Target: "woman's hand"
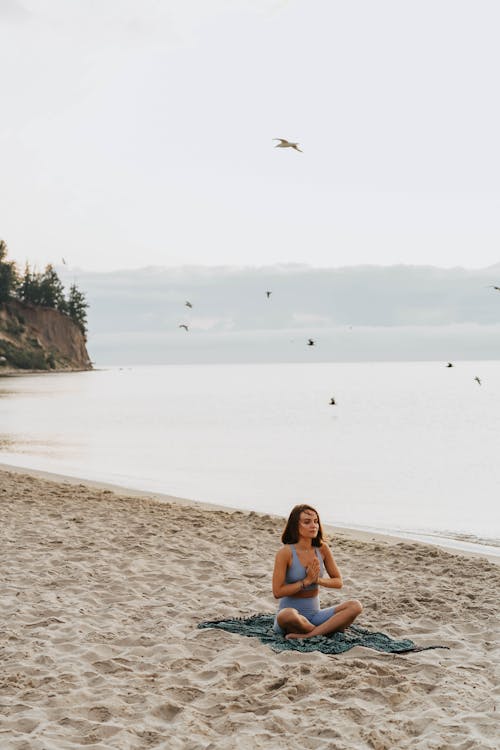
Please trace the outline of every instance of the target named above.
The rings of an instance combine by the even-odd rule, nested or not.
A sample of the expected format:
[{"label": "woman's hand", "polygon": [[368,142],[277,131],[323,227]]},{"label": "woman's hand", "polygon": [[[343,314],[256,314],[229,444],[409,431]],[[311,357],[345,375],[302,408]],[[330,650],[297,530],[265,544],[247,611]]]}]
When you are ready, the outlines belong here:
[{"label": "woman's hand", "polygon": [[306,569],[306,577],[304,580],[305,585],[309,585],[317,582],[319,578],[320,570],[320,566],[319,561],[316,556],[311,563]]}]

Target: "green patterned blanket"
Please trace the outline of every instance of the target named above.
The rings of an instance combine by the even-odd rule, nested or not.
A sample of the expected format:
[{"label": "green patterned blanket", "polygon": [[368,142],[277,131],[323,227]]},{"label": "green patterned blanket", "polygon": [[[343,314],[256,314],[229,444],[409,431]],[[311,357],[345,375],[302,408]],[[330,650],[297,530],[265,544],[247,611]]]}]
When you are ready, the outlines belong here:
[{"label": "green patterned blanket", "polygon": [[240,635],[259,638],[261,642],[270,646],[276,651],[297,651],[304,652],[319,651],[326,654],[337,654],[342,653],[356,646],[363,646],[387,653],[402,653],[415,652],[438,648],[449,648],[445,646],[418,646],[412,641],[408,639],[396,640],[383,633],[370,631],[353,624],[343,632],[303,639],[288,640],[283,636],[276,634],[272,629],[275,615],[265,614],[258,614],[247,618],[223,619],[219,620],[205,621],[198,624],[198,628],[217,628]]}]

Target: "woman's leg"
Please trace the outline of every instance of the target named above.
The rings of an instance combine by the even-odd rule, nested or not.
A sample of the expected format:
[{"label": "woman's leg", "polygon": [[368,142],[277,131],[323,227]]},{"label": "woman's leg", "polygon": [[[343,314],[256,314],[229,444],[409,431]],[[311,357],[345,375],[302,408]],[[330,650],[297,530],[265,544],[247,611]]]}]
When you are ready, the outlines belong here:
[{"label": "woman's leg", "polygon": [[351,624],[362,611],[362,606],[358,600],[352,600],[343,603],[335,607],[335,613],[331,617],[321,624],[306,630],[288,630],[286,638],[291,639],[312,637],[331,633],[343,630]]},{"label": "woman's leg", "polygon": [[277,623],[285,633],[292,634],[305,634],[314,629],[314,625],[304,616],[299,613],[297,609],[288,607],[278,612],[277,619]]}]

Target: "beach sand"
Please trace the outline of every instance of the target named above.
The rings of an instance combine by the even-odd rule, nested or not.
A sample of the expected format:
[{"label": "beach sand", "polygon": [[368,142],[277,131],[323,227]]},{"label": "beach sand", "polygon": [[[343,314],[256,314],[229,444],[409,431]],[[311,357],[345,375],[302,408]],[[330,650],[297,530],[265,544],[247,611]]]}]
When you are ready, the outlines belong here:
[{"label": "beach sand", "polygon": [[201,620],[275,611],[276,605],[271,592],[271,572],[284,520],[276,517],[128,496],[86,484],[49,480],[16,472],[1,471],[1,599],[0,750],[41,750],[165,748],[169,750],[339,749],[479,750],[499,747],[499,715],[495,707],[499,654],[500,566],[480,557],[464,557],[422,544],[364,538],[331,529],[331,545],[345,580],[342,592],[322,590],[322,607],[343,599],[359,598],[365,606],[358,624],[397,637],[410,638],[420,645],[442,644],[450,648],[393,656],[358,647],[339,656],[274,651],[257,640],[212,629],[196,629]]}]

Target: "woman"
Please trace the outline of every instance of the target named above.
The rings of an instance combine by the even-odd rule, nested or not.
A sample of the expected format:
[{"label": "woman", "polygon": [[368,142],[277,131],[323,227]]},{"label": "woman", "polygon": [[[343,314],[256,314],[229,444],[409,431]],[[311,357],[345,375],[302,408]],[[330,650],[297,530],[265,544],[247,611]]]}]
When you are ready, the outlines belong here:
[{"label": "woman", "polygon": [[294,507],[291,512],[281,538],[284,545],[276,555],[273,576],[273,594],[280,602],[274,625],[275,632],[285,635],[287,639],[305,638],[322,635],[342,630],[351,624],[362,611],[362,605],[356,600],[351,600],[327,609],[320,609],[318,591],[320,587],[340,589],[342,585],[342,578],[329,547],[323,540],[323,534],[319,516],[315,509],[303,503]]}]

